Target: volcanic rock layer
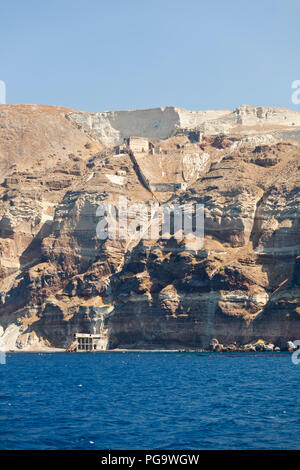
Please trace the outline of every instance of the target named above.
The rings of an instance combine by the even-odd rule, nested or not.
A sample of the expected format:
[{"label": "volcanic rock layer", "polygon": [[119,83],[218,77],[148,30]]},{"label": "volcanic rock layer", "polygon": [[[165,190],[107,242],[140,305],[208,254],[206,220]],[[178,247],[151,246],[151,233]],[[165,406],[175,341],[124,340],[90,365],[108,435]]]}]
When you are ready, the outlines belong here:
[{"label": "volcanic rock layer", "polygon": [[[36,350],[67,347],[76,333],[102,334],[102,349],[123,348],[208,348],[213,337],[223,344],[242,345],[262,339],[279,346],[289,340],[300,339],[300,142],[300,113],[283,109],[242,106],[233,111],[189,111],[174,107],[145,110],[89,113],[56,107],[21,105],[0,105],[0,346],[7,350]],[[100,204],[117,206],[120,196],[127,199],[129,220],[137,221],[133,208],[138,203],[144,203],[150,212],[153,205],[204,206],[204,242],[196,248],[184,233],[180,238],[172,231],[169,240],[159,233],[146,239],[144,229],[152,220],[141,216],[135,233],[124,232],[125,236],[102,240],[97,237]],[[120,214],[117,210],[114,221],[120,222]]]}]

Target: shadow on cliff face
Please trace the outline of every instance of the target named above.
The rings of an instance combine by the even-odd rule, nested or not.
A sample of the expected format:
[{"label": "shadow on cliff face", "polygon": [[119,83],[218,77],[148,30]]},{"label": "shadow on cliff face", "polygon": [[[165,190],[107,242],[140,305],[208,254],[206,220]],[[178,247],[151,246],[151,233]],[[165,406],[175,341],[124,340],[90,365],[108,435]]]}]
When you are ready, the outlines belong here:
[{"label": "shadow on cliff face", "polygon": [[27,269],[36,264],[38,264],[44,261],[43,257],[42,248],[42,243],[44,239],[49,236],[52,230],[52,222],[46,221],[41,228],[38,233],[26,249],[22,254],[19,259],[20,265],[20,269],[23,271]]},{"label": "shadow on cliff face", "polygon": [[299,307],[292,306],[283,300],[282,301],[270,302],[261,314],[253,321],[253,330],[254,338],[258,339],[262,338],[272,343],[276,346],[282,347],[288,340],[300,340],[300,311]]},{"label": "shadow on cliff face", "polygon": [[291,262],[292,273],[289,279],[278,289],[274,292],[265,308],[257,317],[253,323],[253,330],[256,338],[265,338],[275,344],[280,346],[288,340],[300,340],[300,255],[295,260],[294,267]]},{"label": "shadow on cliff face", "polygon": [[74,306],[70,308],[64,308],[60,305],[53,303],[55,302],[48,301],[40,314],[40,319],[36,322],[33,325],[34,330],[45,339],[49,341],[54,347],[62,348],[66,348],[69,343],[73,341],[74,335],[77,332],[90,334],[95,332],[99,318],[96,307],[90,306]]},{"label": "shadow on cliff face", "polygon": [[257,254],[257,259],[258,263],[263,265],[263,270],[267,273],[269,282],[269,289],[272,291],[277,288],[284,281],[292,277],[295,260],[300,253],[300,220],[298,215],[299,207],[299,187],[294,187],[290,188],[282,187],[283,183],[279,181],[274,183],[264,194],[258,203],[250,239]]},{"label": "shadow on cliff face", "polygon": [[184,249],[177,240],[173,239],[161,244],[161,240],[151,246],[147,246],[141,242],[131,253],[121,272],[113,277],[112,292],[116,302],[114,313],[108,321],[111,332],[110,347],[145,348],[207,348],[212,337],[217,337],[226,344],[236,340],[242,344],[252,339],[252,328],[248,318],[252,308],[250,304],[247,311],[237,307],[233,315],[222,305],[222,292],[229,292],[236,288],[247,296],[249,288],[249,282],[240,270],[227,267],[222,271],[215,272],[215,265],[214,261]]}]

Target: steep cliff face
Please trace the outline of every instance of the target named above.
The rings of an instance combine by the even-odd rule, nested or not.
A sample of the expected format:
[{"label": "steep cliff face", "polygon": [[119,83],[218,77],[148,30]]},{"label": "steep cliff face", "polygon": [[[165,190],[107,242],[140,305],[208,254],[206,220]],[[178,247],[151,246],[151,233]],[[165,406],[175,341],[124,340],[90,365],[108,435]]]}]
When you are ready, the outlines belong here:
[{"label": "steep cliff face", "polygon": [[[53,107],[8,105],[0,108],[0,339],[6,348],[32,350],[50,347],[64,347],[72,340],[74,333],[102,333],[104,348],[171,348],[186,347],[207,348],[214,337],[224,344],[236,343],[242,345],[261,338],[279,345],[290,339],[300,339],[300,224],[300,149],[297,137],[300,133],[300,115],[291,111],[243,106],[234,111],[188,111],[177,108],[91,114]],[[150,211],[154,204],[204,204],[205,237],[203,245],[194,248],[187,236],[164,239],[159,232],[148,238],[143,236],[151,221],[142,216],[137,220],[133,205],[142,201]],[[120,196],[127,198],[130,222],[136,223],[136,231],[114,239],[101,240],[96,235],[100,219],[97,209],[103,203],[117,205]],[[114,148],[125,138],[133,135],[151,139],[149,151],[133,152],[128,148]],[[196,138],[191,130],[205,130],[202,141]],[[117,211],[116,222],[121,222]]]}]

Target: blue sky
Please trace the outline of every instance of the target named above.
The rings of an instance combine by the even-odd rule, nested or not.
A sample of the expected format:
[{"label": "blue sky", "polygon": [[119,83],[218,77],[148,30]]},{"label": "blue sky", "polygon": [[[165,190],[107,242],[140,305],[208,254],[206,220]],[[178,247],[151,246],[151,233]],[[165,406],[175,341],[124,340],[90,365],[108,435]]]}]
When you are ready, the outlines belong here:
[{"label": "blue sky", "polygon": [[0,4],[0,37],[1,43],[0,79],[7,83],[7,103],[31,103],[61,105],[82,110],[97,111],[112,109],[129,109],[173,105],[193,109],[231,109],[240,104],[245,104],[299,108],[291,103],[291,82],[300,78],[300,0],[128,0],[50,0],[9,0]]}]

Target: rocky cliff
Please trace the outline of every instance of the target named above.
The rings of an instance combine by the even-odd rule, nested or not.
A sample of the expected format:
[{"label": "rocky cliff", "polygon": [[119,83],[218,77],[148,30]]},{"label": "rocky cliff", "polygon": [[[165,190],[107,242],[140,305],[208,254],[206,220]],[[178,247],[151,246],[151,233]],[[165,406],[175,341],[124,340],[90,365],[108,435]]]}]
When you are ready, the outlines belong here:
[{"label": "rocky cliff", "polygon": [[[300,339],[300,172],[300,113],[281,109],[242,106],[233,111],[188,111],[173,107],[146,110],[88,113],[48,106],[0,105],[0,340],[6,349],[34,350],[50,347],[65,348],[75,333],[102,333],[104,348],[208,348],[213,337],[223,344],[244,345],[262,338],[279,346],[289,340]],[[99,217],[96,209],[103,203],[115,204],[120,196],[126,197],[130,204],[144,202],[149,208],[154,204],[203,204],[205,212],[205,236],[203,246],[194,248],[186,237],[164,239],[161,233],[146,240],[139,225],[136,234],[114,239],[99,240],[96,233]],[[138,151],[122,144],[130,136],[149,138],[149,147]]]}]

